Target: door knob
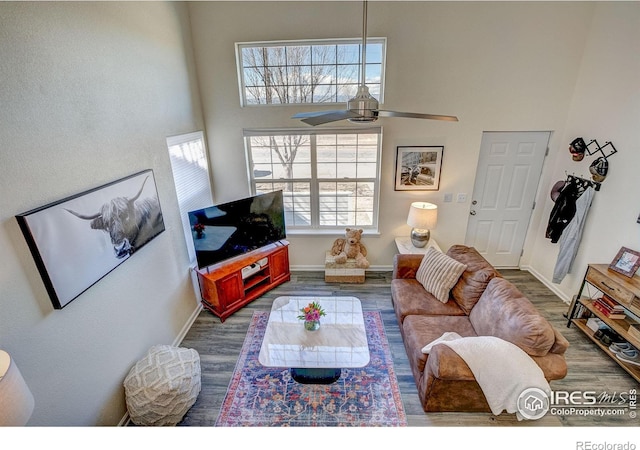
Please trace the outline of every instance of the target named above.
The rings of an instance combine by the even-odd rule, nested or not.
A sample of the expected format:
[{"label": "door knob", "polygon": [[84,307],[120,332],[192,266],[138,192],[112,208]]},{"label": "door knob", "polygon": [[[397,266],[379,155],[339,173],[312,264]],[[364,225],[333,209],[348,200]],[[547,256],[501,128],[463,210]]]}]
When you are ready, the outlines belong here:
[{"label": "door knob", "polygon": [[471,203],[473,204],[471,205],[476,205],[477,203],[476,199],[475,201],[474,199]]},{"label": "door knob", "polygon": [[475,210],[471,210],[470,213],[470,215],[476,215],[476,211]]}]

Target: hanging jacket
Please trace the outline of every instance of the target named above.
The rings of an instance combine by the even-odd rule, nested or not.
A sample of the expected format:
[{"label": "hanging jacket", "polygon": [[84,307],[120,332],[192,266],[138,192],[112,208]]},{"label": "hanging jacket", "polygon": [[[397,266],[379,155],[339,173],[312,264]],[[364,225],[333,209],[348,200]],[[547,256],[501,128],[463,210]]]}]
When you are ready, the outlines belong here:
[{"label": "hanging jacket", "polygon": [[552,243],[557,243],[563,231],[573,218],[576,212],[576,201],[580,195],[579,186],[574,182],[568,182],[561,191],[551,212],[546,232],[546,238],[550,238]]},{"label": "hanging jacket", "polygon": [[559,251],[553,274],[552,282],[556,284],[560,284],[564,278],[571,270],[572,265],[578,251],[589,208],[590,208],[594,194],[594,189],[589,186],[576,201],[576,213],[574,217],[563,232],[559,240]]}]

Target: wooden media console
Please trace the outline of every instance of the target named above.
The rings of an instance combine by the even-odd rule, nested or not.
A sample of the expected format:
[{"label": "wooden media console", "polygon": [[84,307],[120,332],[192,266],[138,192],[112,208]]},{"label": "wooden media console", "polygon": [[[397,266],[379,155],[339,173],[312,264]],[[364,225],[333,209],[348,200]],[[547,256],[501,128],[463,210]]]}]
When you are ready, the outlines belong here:
[{"label": "wooden media console", "polygon": [[198,270],[197,271],[203,306],[221,319],[222,323],[230,315],[278,285],[290,280],[290,272],[288,252],[289,241],[282,240],[245,254]]}]

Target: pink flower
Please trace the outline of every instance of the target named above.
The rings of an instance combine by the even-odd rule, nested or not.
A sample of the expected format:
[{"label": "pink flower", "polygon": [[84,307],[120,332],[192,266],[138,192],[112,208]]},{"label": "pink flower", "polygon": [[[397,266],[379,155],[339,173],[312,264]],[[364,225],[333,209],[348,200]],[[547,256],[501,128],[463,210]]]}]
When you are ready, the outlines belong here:
[{"label": "pink flower", "polygon": [[299,315],[298,319],[302,320],[311,321],[318,321],[321,316],[325,316],[325,313],[321,306],[316,302],[312,302],[300,310],[303,314]]}]

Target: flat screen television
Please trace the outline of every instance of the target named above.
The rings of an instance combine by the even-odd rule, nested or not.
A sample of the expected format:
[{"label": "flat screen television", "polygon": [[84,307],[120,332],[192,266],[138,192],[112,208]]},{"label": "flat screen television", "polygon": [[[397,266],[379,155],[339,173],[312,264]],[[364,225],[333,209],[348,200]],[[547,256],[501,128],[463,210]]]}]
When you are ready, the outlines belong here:
[{"label": "flat screen television", "polygon": [[267,193],[188,212],[198,267],[201,269],[225,260],[260,248],[286,238],[283,197],[282,190]]}]

